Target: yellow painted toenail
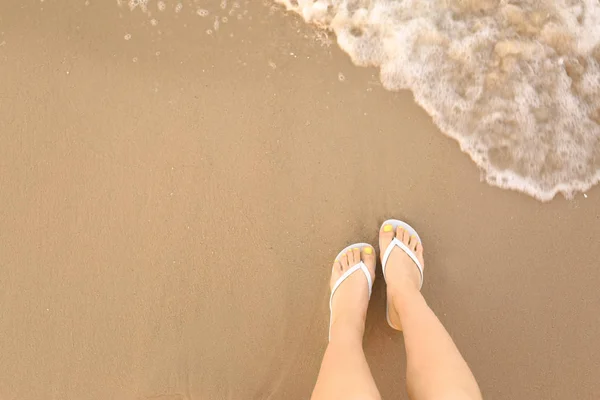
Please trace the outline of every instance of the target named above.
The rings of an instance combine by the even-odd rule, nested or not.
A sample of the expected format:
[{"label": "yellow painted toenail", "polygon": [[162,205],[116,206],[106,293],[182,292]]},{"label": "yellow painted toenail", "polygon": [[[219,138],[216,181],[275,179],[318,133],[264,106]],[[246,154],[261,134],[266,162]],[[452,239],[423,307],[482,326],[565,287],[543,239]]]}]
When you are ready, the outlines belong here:
[{"label": "yellow painted toenail", "polygon": [[369,255],[372,254],[373,249],[371,247],[367,247],[363,249],[364,253]]},{"label": "yellow painted toenail", "polygon": [[385,233],[386,232],[391,232],[393,229],[392,225],[388,224],[386,225],[385,225],[383,229]]},{"label": "yellow painted toenail", "polygon": [[359,248],[355,248],[352,250],[357,251],[359,250]]}]

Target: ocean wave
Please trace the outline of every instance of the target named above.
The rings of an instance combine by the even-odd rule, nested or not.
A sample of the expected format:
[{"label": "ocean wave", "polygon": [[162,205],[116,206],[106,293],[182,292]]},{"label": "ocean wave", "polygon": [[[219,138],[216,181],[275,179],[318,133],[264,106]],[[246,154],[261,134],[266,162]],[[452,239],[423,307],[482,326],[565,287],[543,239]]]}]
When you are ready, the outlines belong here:
[{"label": "ocean wave", "polygon": [[443,132],[457,140],[462,148],[483,171],[484,178],[489,184],[526,193],[542,201],[549,201],[559,192],[569,198],[579,191],[585,191],[600,180],[600,4],[596,1],[556,0],[520,1],[474,0],[274,0],[301,15],[306,21],[335,32],[339,45],[357,65],[379,67],[382,84],[389,90],[411,89],[416,100],[430,115]]}]

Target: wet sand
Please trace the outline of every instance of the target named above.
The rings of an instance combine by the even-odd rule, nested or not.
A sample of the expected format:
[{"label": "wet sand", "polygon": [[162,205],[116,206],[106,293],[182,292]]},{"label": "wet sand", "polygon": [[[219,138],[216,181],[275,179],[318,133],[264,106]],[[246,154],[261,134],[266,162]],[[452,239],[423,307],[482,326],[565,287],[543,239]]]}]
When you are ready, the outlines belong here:
[{"label": "wet sand", "polygon": [[[288,399],[309,397],[327,340],[328,282],[332,257],[349,242],[364,241],[376,244],[379,224],[389,216],[406,219],[418,229],[426,247],[426,298],[450,332],[472,368],[487,399],[595,399],[600,389],[600,295],[599,286],[600,189],[568,201],[560,197],[545,205],[518,193],[491,188],[479,181],[479,172],[453,141],[440,134],[408,92],[388,93],[378,85],[376,71],[355,67],[335,45],[328,47],[315,40],[315,31],[295,17],[257,5],[242,6],[248,13],[207,36],[211,22],[189,12],[164,12],[155,27],[144,14],[106,2],[2,4],[0,16],[0,310],[0,398],[5,399]],[[367,357],[384,398],[405,398],[403,338],[385,325],[383,280],[379,276],[371,302],[365,342]]]}]

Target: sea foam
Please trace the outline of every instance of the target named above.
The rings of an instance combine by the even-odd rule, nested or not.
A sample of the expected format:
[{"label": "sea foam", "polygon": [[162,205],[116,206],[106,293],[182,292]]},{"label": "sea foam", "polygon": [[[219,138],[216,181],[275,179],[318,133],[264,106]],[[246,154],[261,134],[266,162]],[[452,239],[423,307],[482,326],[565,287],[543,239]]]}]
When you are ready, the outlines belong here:
[{"label": "sea foam", "polygon": [[600,3],[596,0],[548,0],[526,1],[464,0],[274,0],[301,15],[306,21],[335,32],[339,45],[358,66],[378,66],[383,86],[390,90],[411,89],[416,100],[431,116],[442,131],[456,140],[482,170],[484,179],[492,185],[521,191],[543,201],[550,200],[559,192],[570,198],[578,191],[585,191],[600,180]]}]

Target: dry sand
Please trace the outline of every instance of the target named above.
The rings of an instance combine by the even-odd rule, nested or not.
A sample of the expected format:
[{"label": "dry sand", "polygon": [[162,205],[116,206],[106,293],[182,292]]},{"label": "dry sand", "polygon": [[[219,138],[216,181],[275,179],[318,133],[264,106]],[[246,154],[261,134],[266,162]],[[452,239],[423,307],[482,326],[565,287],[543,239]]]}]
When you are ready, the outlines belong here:
[{"label": "dry sand", "polygon": [[[405,218],[418,229],[426,246],[426,297],[454,338],[473,369],[487,399],[596,399],[600,390],[600,277],[598,241],[600,234],[600,189],[570,201],[559,198],[548,204],[479,183],[479,172],[453,141],[440,134],[407,93],[388,93],[377,85],[376,71],[354,67],[335,46],[323,47],[310,27],[278,11],[270,15],[262,4],[243,6],[248,12],[242,20],[231,20],[212,35],[205,34],[212,22],[189,12],[164,11],[155,27],[144,14],[108,2],[4,2],[0,7],[0,393],[1,399],[304,399],[310,394],[326,343],[328,282],[332,256],[351,241],[375,242],[378,226],[387,217]],[[384,399],[405,398],[402,337],[386,326],[384,315],[384,286],[381,277],[375,284],[365,341],[367,355]]]}]

